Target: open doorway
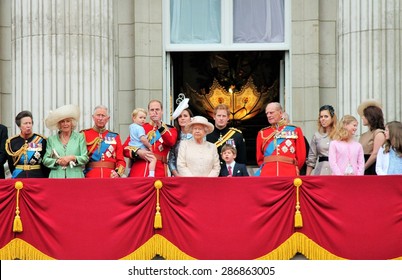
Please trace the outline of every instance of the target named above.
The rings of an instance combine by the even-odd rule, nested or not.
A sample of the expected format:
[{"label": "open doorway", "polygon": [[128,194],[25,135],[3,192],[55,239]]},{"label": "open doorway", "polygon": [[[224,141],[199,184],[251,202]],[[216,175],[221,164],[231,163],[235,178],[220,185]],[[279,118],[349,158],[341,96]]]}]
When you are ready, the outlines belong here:
[{"label": "open doorway", "polygon": [[[177,107],[180,92],[190,99],[190,109],[197,115],[202,115],[206,117],[213,123],[211,115],[214,100],[199,101],[209,95],[212,99],[210,90],[214,87],[219,87],[221,91],[227,91],[232,93],[232,89],[238,95],[245,91],[251,93],[244,99],[255,98],[257,105],[248,110],[240,110],[243,114],[234,113],[229,125],[242,131],[246,142],[247,150],[247,165],[256,165],[255,151],[256,147],[256,137],[259,130],[268,125],[265,113],[265,106],[268,102],[279,101],[281,69],[281,62],[284,58],[284,51],[228,51],[226,52],[175,52],[170,54],[171,60],[173,103],[173,110]],[[252,90],[247,91],[246,87],[252,87]]]}]

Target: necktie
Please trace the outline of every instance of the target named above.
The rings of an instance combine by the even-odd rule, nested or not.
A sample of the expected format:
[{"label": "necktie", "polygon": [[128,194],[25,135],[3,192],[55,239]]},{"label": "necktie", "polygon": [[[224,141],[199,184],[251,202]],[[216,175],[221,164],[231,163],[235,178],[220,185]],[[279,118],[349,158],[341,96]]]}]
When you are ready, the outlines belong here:
[{"label": "necktie", "polygon": [[228,171],[230,176],[232,176],[232,166],[228,166]]}]

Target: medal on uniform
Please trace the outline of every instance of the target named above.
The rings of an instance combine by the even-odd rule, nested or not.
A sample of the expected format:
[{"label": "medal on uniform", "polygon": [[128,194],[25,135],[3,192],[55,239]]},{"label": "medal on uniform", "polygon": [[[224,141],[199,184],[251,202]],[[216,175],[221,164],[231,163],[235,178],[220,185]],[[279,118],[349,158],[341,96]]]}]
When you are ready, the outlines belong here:
[{"label": "medal on uniform", "polygon": [[115,137],[106,137],[105,139],[105,143],[108,144],[116,144],[116,142]]},{"label": "medal on uniform", "polygon": [[233,145],[231,146],[236,147],[234,139],[228,139],[226,142],[226,144]]}]

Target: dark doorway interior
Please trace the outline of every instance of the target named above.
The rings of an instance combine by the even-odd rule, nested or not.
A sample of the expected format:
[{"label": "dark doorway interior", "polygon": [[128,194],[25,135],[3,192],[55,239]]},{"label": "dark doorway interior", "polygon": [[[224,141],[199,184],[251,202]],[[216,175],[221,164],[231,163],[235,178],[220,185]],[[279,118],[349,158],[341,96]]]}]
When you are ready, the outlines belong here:
[{"label": "dark doorway interior", "polygon": [[[182,93],[189,97],[188,89],[189,87],[201,94],[208,93],[213,81],[217,80],[222,87],[227,89],[233,86],[239,89],[246,84],[250,77],[259,92],[268,92],[268,101],[279,101],[279,89],[280,61],[283,60],[284,54],[282,51],[252,51],[238,52],[232,51],[230,52],[185,52],[171,53],[173,68],[173,83],[174,101],[177,99],[179,94]],[[230,126],[238,128],[242,131],[246,141],[247,149],[247,165],[256,165],[255,153],[256,137],[259,130],[267,125],[267,120],[264,112],[265,104],[261,111],[251,119],[239,121],[231,121]],[[213,119],[195,106],[190,102],[190,109],[197,115],[203,115],[208,118],[213,123]],[[174,102],[174,109],[178,105]]]}]

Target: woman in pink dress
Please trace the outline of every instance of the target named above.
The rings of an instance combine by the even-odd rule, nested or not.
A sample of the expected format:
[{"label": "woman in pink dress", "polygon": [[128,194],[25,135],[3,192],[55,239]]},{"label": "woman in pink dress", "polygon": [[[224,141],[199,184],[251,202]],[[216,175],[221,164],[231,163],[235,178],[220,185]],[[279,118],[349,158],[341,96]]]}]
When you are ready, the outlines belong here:
[{"label": "woman in pink dress", "polygon": [[330,142],[329,151],[329,162],[333,175],[364,175],[364,155],[362,145],[354,139],[358,123],[355,117],[346,114],[341,120],[338,126],[338,129],[334,137],[334,140]]}]

